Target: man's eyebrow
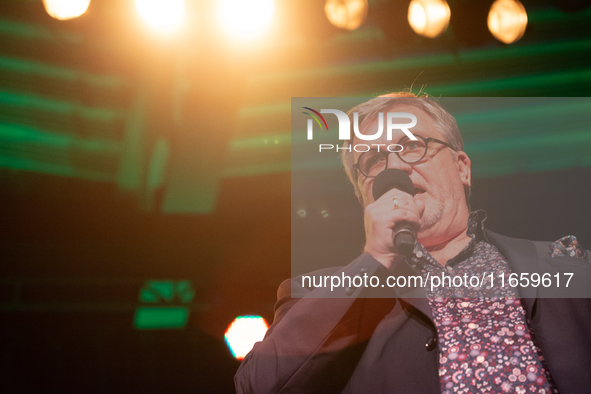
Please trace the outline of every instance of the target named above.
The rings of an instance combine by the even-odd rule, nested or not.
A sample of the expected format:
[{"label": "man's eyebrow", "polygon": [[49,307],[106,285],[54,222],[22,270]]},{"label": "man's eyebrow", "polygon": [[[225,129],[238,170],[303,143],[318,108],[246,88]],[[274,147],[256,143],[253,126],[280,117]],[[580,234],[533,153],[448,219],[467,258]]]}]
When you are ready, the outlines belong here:
[{"label": "man's eyebrow", "polygon": [[[367,152],[377,152],[378,150],[378,148],[377,147],[373,147],[366,151],[360,152],[354,151],[359,154],[358,155],[353,157],[355,158],[353,159],[358,160],[361,155]],[[385,151],[384,149],[380,149],[379,152],[381,152]],[[385,146],[389,144],[378,144],[380,145],[384,145]]]},{"label": "man's eyebrow", "polygon": [[[377,147],[373,147],[368,150],[363,152],[359,152],[362,154],[363,153],[375,151],[376,151],[377,153],[378,149]],[[379,152],[381,152],[385,151],[384,148],[381,147],[379,150]],[[384,147],[390,144],[378,144]]]},{"label": "man's eyebrow", "polygon": [[[418,136],[425,139],[428,137],[425,137],[422,135],[418,133],[414,132],[413,134],[414,136]],[[405,139],[411,140],[409,139],[411,138],[406,135],[402,137],[398,140],[401,141]]]}]

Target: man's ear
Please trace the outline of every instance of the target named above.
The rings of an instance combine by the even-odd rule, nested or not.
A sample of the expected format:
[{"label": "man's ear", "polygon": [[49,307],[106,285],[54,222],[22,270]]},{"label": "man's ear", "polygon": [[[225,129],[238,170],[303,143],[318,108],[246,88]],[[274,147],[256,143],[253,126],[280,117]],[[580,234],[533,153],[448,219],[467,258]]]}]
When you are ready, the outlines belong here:
[{"label": "man's ear", "polygon": [[464,187],[468,189],[471,185],[471,161],[467,154],[462,151],[458,151],[457,154],[458,171],[459,171],[460,178]]}]

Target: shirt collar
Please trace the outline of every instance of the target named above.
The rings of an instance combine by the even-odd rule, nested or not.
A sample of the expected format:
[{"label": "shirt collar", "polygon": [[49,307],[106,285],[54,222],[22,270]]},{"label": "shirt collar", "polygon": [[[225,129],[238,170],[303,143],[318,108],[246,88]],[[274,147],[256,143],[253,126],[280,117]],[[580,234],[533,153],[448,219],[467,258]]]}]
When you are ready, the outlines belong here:
[{"label": "shirt collar", "polygon": [[[480,209],[470,213],[468,223],[467,235],[471,237],[472,239],[459,254],[447,262],[446,266],[453,266],[467,258],[473,251],[476,244],[481,241],[488,241],[484,232],[484,222],[487,218],[487,214],[484,210]],[[417,242],[412,255],[406,259],[407,263],[414,269],[418,267],[417,264],[421,265],[427,262],[438,267],[440,266],[432,257],[429,252],[425,249],[423,245]]]}]

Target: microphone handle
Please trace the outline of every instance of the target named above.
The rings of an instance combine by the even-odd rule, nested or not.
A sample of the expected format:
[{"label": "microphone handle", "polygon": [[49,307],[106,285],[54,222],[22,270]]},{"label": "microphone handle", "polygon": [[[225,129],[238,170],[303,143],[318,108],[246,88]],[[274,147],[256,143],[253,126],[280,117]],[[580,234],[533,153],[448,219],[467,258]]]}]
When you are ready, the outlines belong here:
[{"label": "microphone handle", "polygon": [[393,238],[393,242],[398,252],[399,253],[405,256],[410,256],[414,249],[415,240],[415,236],[414,232],[410,223],[406,222],[400,222],[395,225],[393,230],[394,234]]}]

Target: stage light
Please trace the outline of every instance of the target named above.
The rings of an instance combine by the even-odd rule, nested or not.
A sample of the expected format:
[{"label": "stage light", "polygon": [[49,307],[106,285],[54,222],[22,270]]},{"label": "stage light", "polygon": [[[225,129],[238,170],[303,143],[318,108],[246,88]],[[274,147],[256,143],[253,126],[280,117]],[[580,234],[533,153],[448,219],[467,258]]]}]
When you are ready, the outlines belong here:
[{"label": "stage light", "polygon": [[260,35],[268,28],[271,22],[275,9],[273,0],[219,0],[218,5],[218,18],[224,30],[232,37],[242,39],[249,39]]},{"label": "stage light", "polygon": [[524,35],[528,20],[526,11],[523,5],[518,0],[496,0],[491,7],[488,16],[488,27],[493,36],[498,40],[506,44],[509,44],[517,41]]},{"label": "stage light", "polygon": [[43,2],[46,12],[52,17],[59,20],[65,20],[72,19],[78,17],[84,13],[88,8],[91,0],[43,0]]},{"label": "stage light", "polygon": [[338,28],[349,30],[351,31],[356,29],[361,26],[367,17],[368,11],[368,0],[327,0],[325,4],[325,13],[331,24]]},{"label": "stage light", "polygon": [[408,13],[408,21],[411,27],[417,34],[430,38],[434,38],[445,32],[449,24],[451,14],[449,6],[445,0],[412,0],[409,6]]},{"label": "stage light", "polygon": [[155,28],[162,31],[172,31],[179,27],[182,18],[185,5],[185,0],[136,0],[136,7],[141,17],[147,22]]},{"label": "stage light", "polygon": [[239,316],[231,323],[225,333],[224,338],[230,350],[235,358],[242,360],[250,350],[251,350],[255,343],[262,340],[268,328],[268,324],[266,323],[265,319],[259,316]]}]

